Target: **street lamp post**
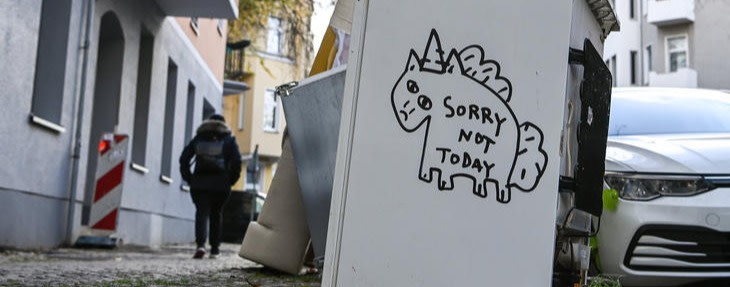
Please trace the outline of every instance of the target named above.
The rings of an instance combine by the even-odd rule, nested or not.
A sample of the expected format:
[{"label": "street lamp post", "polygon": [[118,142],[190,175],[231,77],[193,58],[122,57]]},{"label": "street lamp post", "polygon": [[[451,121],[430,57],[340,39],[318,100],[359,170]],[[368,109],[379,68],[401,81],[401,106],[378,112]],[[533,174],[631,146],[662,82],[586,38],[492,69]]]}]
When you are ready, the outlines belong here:
[{"label": "street lamp post", "polygon": [[253,186],[253,191],[251,196],[251,200],[250,221],[253,221],[254,219],[256,208],[256,201],[258,193],[258,180],[260,169],[259,159],[258,152],[258,144],[257,144],[252,155],[250,160],[248,162],[246,167],[247,179],[251,178],[251,182]]}]

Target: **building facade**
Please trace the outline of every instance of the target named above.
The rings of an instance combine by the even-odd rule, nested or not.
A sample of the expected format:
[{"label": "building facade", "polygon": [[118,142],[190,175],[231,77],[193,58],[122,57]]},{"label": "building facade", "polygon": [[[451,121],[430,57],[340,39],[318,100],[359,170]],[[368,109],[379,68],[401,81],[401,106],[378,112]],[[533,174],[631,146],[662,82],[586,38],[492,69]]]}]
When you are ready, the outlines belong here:
[{"label": "building facade", "polygon": [[[242,180],[234,186],[234,190],[255,190],[265,194],[273,178],[282,149],[282,141],[286,125],[283,108],[279,97],[275,95],[275,87],[306,77],[306,69],[311,61],[303,43],[293,46],[286,24],[278,17],[268,16],[267,28],[249,34],[255,37],[247,42],[251,45],[246,47],[246,60],[238,63],[242,66],[236,71],[229,70],[228,75],[245,83],[249,90],[229,93],[224,98],[224,106],[226,118],[231,119],[230,124],[233,129],[244,159],[244,165],[248,165],[252,158],[254,151],[257,151],[258,161],[260,165],[260,171],[255,179],[243,169]],[[305,15],[312,15],[311,6]]]},{"label": "building facade", "polygon": [[194,135],[196,126],[209,114],[222,111],[223,67],[227,29],[226,20],[238,16],[237,1],[222,0],[196,1],[154,0],[43,0],[9,1],[0,1],[0,34],[3,40],[0,46],[0,97],[3,103],[0,109],[2,144],[0,159],[5,163],[0,171],[0,246],[15,248],[47,248],[74,243],[78,236],[89,234],[90,209],[94,200],[99,141],[104,133],[126,134],[129,140],[121,182],[121,204],[113,218],[117,223],[114,235],[125,243],[150,246],[175,242],[191,242],[193,238],[194,208],[188,191],[180,176],[177,159],[186,142]]},{"label": "building facade", "polygon": [[730,45],[730,18],[726,16],[730,11],[730,2],[715,0],[615,0],[614,5],[621,23],[622,32],[612,34],[607,38],[604,59],[613,72],[615,86],[644,86],[730,89],[730,60],[727,49]]}]

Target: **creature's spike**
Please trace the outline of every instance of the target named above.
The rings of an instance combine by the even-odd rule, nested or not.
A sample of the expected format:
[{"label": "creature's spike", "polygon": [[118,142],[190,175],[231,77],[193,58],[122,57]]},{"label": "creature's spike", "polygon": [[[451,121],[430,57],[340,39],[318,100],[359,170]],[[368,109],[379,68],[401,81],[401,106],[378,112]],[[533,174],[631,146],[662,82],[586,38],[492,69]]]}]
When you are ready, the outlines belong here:
[{"label": "creature's spike", "polygon": [[449,54],[445,63],[446,71],[450,73],[456,73],[463,74],[464,72],[464,67],[462,62],[460,58],[459,51],[455,50],[457,49],[452,49]]},{"label": "creature's spike", "polygon": [[408,71],[413,71],[417,68],[421,69],[420,68],[421,64],[421,60],[418,57],[417,53],[412,49],[410,51],[408,60],[405,68],[407,72]]},{"label": "creature's spike", "polygon": [[477,45],[473,45],[462,49],[459,53],[459,58],[460,58],[464,68],[463,75],[473,79],[489,89],[508,103],[511,99],[511,91],[512,89],[510,81],[500,75],[500,64],[493,60],[489,60],[485,58],[485,53],[483,47]]}]

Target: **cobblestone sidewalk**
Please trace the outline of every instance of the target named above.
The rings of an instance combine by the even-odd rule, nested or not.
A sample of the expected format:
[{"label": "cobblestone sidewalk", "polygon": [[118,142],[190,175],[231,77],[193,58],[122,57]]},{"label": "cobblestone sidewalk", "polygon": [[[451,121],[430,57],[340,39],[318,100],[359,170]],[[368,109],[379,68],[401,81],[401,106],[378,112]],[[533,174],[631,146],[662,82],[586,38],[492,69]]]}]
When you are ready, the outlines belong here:
[{"label": "cobblestone sidewalk", "polygon": [[261,287],[288,286],[315,287],[320,286],[321,279],[319,274],[296,276],[292,276],[264,268],[260,265],[238,257],[237,253],[240,245],[228,244],[221,245],[221,256],[215,259],[206,258],[198,260],[191,259],[195,249],[193,244],[164,246],[158,249],[153,249],[125,246],[115,249],[88,249],[64,248],[43,252],[0,251],[0,286],[252,286]]}]

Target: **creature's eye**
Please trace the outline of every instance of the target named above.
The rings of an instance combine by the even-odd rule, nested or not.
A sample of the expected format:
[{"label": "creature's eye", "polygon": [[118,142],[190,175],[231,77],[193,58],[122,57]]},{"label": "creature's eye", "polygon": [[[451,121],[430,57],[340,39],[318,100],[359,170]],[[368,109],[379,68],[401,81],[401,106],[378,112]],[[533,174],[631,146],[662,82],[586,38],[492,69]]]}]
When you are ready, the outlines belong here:
[{"label": "creature's eye", "polygon": [[407,90],[412,93],[414,94],[419,93],[420,90],[417,83],[416,82],[412,80],[408,80],[407,83]]},{"label": "creature's eye", "polygon": [[432,102],[428,97],[424,95],[420,95],[418,98],[417,102],[419,106],[420,107],[425,110],[430,110],[432,107]]}]

